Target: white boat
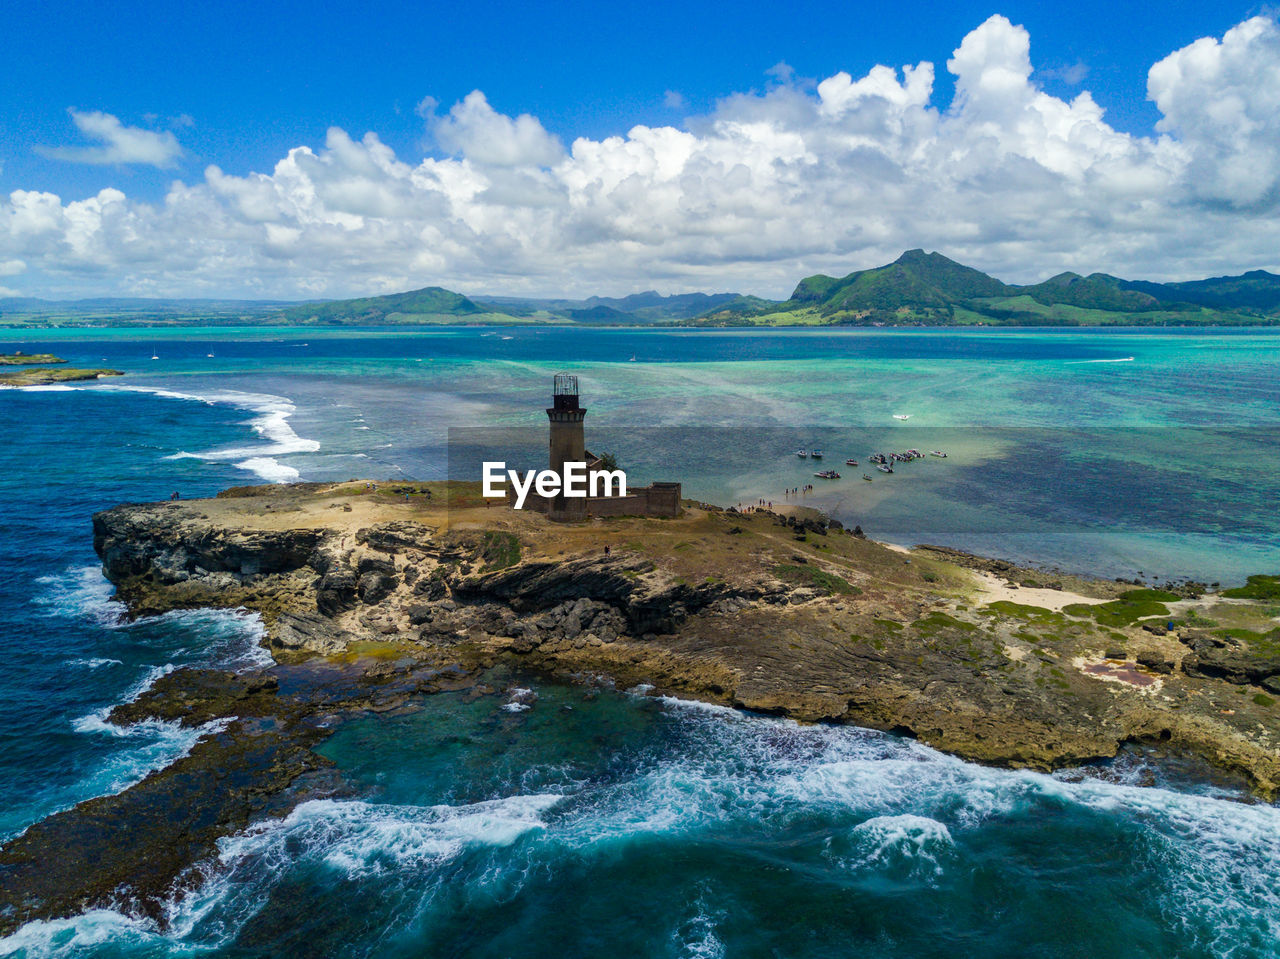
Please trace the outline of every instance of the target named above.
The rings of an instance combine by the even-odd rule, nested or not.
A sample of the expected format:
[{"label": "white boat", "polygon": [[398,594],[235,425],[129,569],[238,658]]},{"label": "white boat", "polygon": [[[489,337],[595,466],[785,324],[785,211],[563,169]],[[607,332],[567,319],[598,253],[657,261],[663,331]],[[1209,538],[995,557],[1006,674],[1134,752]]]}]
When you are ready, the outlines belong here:
[{"label": "white boat", "polygon": [[931,451],[931,455],[936,457],[943,458],[947,458],[947,453],[943,451],[937,450]]},{"label": "white boat", "polygon": [[893,419],[905,421],[911,418],[911,414],[893,414]]},{"label": "white boat", "polygon": [[153,348],[153,353],[151,357],[151,360],[159,360],[159,357],[154,347]]},{"label": "white boat", "polygon": [[808,458],[808,452],[803,448],[796,451],[796,456],[802,459]]},{"label": "white boat", "polygon": [[817,459],[823,459],[823,450],[813,449],[810,454],[812,458]]}]

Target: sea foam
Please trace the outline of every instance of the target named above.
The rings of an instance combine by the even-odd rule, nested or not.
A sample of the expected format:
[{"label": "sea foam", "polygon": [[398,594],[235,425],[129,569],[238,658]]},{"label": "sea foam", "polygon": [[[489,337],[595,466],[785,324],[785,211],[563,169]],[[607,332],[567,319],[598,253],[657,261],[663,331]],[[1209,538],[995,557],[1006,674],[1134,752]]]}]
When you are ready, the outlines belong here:
[{"label": "sea foam", "polygon": [[62,388],[112,392],[142,393],[164,398],[215,405],[230,406],[257,414],[247,423],[254,432],[265,440],[265,444],[214,449],[196,452],[179,451],[168,458],[195,458],[210,462],[228,462],[269,482],[281,483],[295,481],[300,475],[297,469],[278,462],[277,457],[299,453],[313,453],[320,449],[320,442],[300,437],[288,421],[297,408],[287,397],[233,390],[213,390],[201,393],[185,392],[165,388],[113,383],[96,383],[92,385],[66,386]]}]

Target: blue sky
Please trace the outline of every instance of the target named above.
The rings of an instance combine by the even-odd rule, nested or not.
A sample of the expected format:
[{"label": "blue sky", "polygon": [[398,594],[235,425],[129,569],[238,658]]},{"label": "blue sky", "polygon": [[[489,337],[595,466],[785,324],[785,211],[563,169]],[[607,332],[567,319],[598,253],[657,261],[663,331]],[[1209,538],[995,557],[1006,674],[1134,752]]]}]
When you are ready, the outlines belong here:
[{"label": "blue sky", "polygon": [[[997,13],[1029,35],[1033,87],[1066,103],[1087,89],[1113,132],[1155,141],[1161,112],[1147,96],[1150,66],[1201,38],[1216,38],[1264,9],[1250,3],[1128,3],[1124,2],[895,4],[650,2],[645,4],[452,2],[416,4],[339,3],[66,3],[10,5],[0,37],[0,198],[14,191],[48,191],[66,205],[113,187],[135,204],[161,205],[173,182],[202,184],[210,163],[232,178],[267,173],[296,146],[322,152],[330,128],[337,127],[358,142],[369,130],[405,164],[458,154],[417,110],[423,98],[434,98],[440,117],[476,89],[499,117],[531,116],[567,150],[578,136],[597,141],[624,135],[635,125],[695,130],[712,122],[734,94],[764,96],[781,82],[814,98],[814,84],[844,71],[857,80],[878,64],[895,68],[928,60],[935,68],[929,105],[944,114],[952,104],[957,77],[944,66],[965,37]],[[0,252],[13,265],[0,280],[11,292],[125,289],[190,292],[237,292],[198,264],[137,266],[128,281],[102,270],[50,276],[16,240]],[[181,145],[165,163],[129,162],[88,163],[74,150],[95,144],[78,130],[68,109],[114,116],[122,127],[153,131]],[[511,280],[447,258],[434,267],[427,265],[378,270],[373,285],[421,276],[449,284],[549,289],[562,281],[531,267]],[[787,270],[848,257],[851,269],[880,248],[852,242],[801,255],[781,249],[773,291],[786,285]],[[699,286],[714,270],[699,270],[685,258],[684,267],[643,268],[618,276],[613,291],[638,285]],[[289,287],[281,270],[259,285],[265,293],[307,292],[321,281]],[[989,266],[1008,268],[994,234],[987,244]],[[758,251],[723,258],[727,266],[764,255]],[[356,289],[359,277],[353,272],[332,289]],[[1212,267],[1212,255],[1185,266],[1191,272]]]}]

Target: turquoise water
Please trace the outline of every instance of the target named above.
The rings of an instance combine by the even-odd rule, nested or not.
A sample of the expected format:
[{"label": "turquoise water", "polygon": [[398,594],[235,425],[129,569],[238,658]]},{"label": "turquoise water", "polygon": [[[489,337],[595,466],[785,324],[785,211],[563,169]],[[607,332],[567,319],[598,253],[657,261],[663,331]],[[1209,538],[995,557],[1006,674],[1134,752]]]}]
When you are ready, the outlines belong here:
[{"label": "turquoise water", "polygon": [[[950,453],[864,484],[861,466],[809,499],[887,539],[940,541],[1069,568],[1238,582],[1247,573],[1280,569],[1276,519],[1279,336],[1258,333],[466,331],[2,331],[0,352],[54,350],[77,365],[112,365],[130,376],[84,387],[0,391],[5,428],[0,464],[0,839],[75,801],[119,790],[188,749],[195,734],[159,723],[118,730],[101,718],[164,671],[188,663],[241,666],[260,660],[256,619],[227,613],[179,613],[123,626],[92,554],[89,514],[117,502],[201,495],[238,483],[288,479],[442,477],[451,469],[449,431],[497,425],[540,438],[551,372],[566,368],[581,375],[590,443],[617,451],[636,478],[681,478],[689,495],[725,503],[774,498],[813,473],[792,451],[821,444],[836,465],[879,448],[945,448]],[[633,695],[544,686],[533,710],[508,714],[495,699],[432,698],[419,713],[353,724],[326,745],[362,798],[308,803],[283,822],[256,827],[224,843],[220,877],[174,909],[167,933],[110,912],[26,928],[0,945],[0,954],[171,955],[593,955],[608,949],[643,955],[916,956],[1276,956],[1279,818],[1271,805],[1240,805],[1222,787],[1132,758],[1088,776],[1049,777],[984,770],[887,736],[851,729],[810,729]]]}]

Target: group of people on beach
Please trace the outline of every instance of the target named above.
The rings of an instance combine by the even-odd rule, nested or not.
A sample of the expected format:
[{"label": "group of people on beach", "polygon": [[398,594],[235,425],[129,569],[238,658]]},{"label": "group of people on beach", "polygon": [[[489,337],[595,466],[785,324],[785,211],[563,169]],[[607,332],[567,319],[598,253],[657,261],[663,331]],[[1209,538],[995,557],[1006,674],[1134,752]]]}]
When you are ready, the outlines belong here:
[{"label": "group of people on beach", "polygon": [[813,484],[807,484],[801,487],[787,488],[783,494],[789,496],[806,494],[814,489]]}]

